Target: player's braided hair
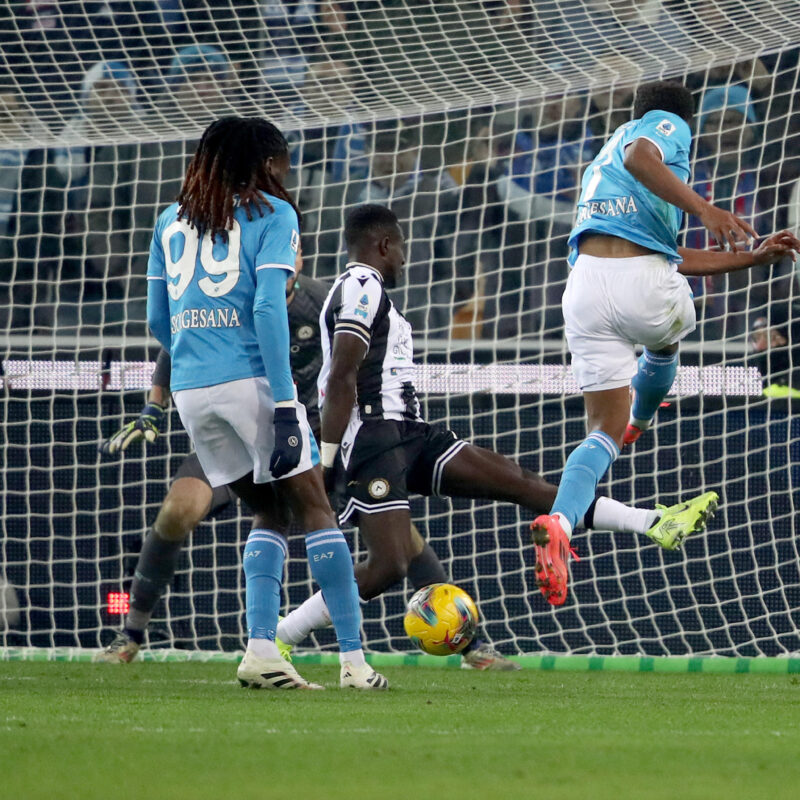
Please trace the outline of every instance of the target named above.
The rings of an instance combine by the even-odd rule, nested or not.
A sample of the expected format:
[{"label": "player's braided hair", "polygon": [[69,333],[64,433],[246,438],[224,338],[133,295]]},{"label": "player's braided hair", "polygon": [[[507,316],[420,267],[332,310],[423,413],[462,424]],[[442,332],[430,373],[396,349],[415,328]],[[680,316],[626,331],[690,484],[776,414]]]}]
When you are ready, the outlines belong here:
[{"label": "player's braided hair", "polygon": [[688,88],[676,81],[657,81],[641,85],[638,89],[635,96],[633,113],[634,119],[639,119],[649,111],[656,110],[673,113],[690,123],[694,114],[694,97]]},{"label": "player's braided hair", "polygon": [[180,205],[178,216],[185,219],[202,234],[209,233],[214,237],[219,235],[224,242],[234,221],[234,212],[237,205],[244,208],[249,220],[253,219],[253,210],[263,217],[263,207],[274,210],[265,194],[283,199],[293,207],[300,218],[300,212],[288,192],[267,167],[267,160],[288,155],[288,142],[277,127],[263,119],[230,116],[214,121],[205,131],[189,166],[177,200]]}]

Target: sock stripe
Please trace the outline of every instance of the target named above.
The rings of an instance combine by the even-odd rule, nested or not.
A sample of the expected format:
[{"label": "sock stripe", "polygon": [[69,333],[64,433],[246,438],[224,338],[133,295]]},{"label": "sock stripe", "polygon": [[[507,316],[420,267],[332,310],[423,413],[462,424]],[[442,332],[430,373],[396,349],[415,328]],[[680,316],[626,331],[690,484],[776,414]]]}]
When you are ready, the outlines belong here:
[{"label": "sock stripe", "polygon": [[307,535],[305,539],[307,546],[323,539],[328,540],[332,538],[344,539],[342,532],[337,529],[327,529],[329,530],[318,531]]},{"label": "sock stripe", "polygon": [[286,557],[288,557],[288,549],[286,541],[283,537],[274,532],[263,529],[252,529],[248,537],[245,547],[252,542],[267,542],[279,547]]},{"label": "sock stripe", "polygon": [[252,528],[248,536],[259,536],[272,537],[282,542],[285,541],[283,536],[274,531],[267,529],[258,529]]},{"label": "sock stripe", "polygon": [[346,545],[346,541],[343,536],[338,537],[333,537],[316,541],[310,544],[306,542],[306,550],[309,551],[318,547],[331,543],[342,544],[342,543]]},{"label": "sock stripe", "polygon": [[263,538],[257,537],[255,538],[248,538],[246,546],[252,543],[267,543],[271,544],[281,550],[285,557],[287,554],[287,548],[283,545],[273,539],[269,538]]},{"label": "sock stripe", "polygon": [[602,431],[596,431],[588,436],[585,441],[592,441],[597,442],[606,450],[613,460],[616,460],[620,453],[619,449],[613,439]]}]

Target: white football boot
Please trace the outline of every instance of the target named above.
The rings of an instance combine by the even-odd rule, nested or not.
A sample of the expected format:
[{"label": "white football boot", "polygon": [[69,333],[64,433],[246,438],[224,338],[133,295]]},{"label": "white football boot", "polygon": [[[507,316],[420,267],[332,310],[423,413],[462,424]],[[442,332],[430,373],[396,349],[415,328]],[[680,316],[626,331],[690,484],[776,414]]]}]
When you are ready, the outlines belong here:
[{"label": "white football boot", "polygon": [[318,690],[325,689],[321,685],[310,682],[300,676],[292,664],[281,658],[267,659],[258,657],[248,650],[237,669],[237,678],[242,686],[248,688],[295,689]]},{"label": "white football boot", "polygon": [[381,690],[390,688],[388,681],[384,676],[377,672],[367,663],[360,666],[355,666],[349,662],[345,662],[341,665],[340,678],[340,688],[350,688]]}]

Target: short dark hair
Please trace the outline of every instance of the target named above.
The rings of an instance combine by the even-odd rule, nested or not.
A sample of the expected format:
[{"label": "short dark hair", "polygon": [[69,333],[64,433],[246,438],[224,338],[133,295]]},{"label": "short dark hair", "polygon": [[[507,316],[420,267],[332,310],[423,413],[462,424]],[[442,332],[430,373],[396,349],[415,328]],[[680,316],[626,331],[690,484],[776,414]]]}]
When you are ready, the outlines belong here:
[{"label": "short dark hair", "polygon": [[674,113],[689,123],[692,119],[695,109],[694,97],[689,89],[679,82],[673,81],[657,81],[641,85],[637,90],[635,97],[633,115],[635,119],[639,119],[650,111],[656,110]]},{"label": "short dark hair", "polygon": [[346,218],[344,235],[346,247],[350,250],[364,243],[365,239],[370,235],[377,238],[395,233],[399,223],[397,217],[392,210],[385,206],[377,204],[364,204],[353,209]]}]

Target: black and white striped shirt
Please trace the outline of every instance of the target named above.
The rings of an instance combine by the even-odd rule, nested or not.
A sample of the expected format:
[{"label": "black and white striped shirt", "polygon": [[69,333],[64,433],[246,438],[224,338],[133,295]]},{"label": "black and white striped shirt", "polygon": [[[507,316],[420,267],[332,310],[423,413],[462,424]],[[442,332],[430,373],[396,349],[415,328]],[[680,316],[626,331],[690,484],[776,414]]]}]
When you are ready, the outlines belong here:
[{"label": "black and white striped shirt", "polygon": [[384,288],[382,276],[372,267],[354,262],[348,264],[345,272],[337,278],[323,306],[320,318],[323,362],[318,381],[320,405],[323,406],[331,362],[334,335],[354,334],[367,345],[368,351],[359,369],[357,379],[357,400],[350,423],[370,419],[421,420],[417,395],[413,383],[414,373],[412,331],[411,326],[390,300]]}]

